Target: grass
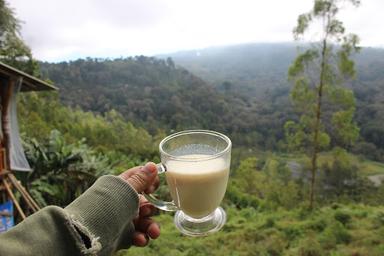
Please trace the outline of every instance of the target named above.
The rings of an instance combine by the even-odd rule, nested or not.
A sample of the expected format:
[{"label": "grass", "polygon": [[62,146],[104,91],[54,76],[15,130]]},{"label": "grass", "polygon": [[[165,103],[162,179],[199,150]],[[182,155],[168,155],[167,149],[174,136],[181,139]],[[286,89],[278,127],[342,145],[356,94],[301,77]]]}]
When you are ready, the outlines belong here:
[{"label": "grass", "polygon": [[[227,207],[228,221],[221,231],[206,237],[192,238],[181,235],[173,224],[173,215],[163,213],[155,217],[162,227],[162,234],[159,239],[153,241],[145,248],[132,248],[120,251],[117,256],[127,256],[140,255],[144,256],[155,255],[184,256],[226,255],[233,256],[270,256],[339,256],[343,255],[365,256],[384,256],[384,206],[370,206],[362,204],[349,204],[335,203],[308,211],[307,208],[297,207],[290,210],[280,208],[262,207],[261,200],[257,210],[251,207],[243,208]],[[350,161],[358,166],[363,175],[384,174],[384,164],[366,160],[349,153]],[[302,164],[306,161],[304,156],[269,154],[265,153],[262,157],[266,159],[264,168],[276,168],[279,159],[286,161],[295,161]],[[331,153],[322,153],[319,160],[321,164],[332,160]],[[248,166],[253,170],[254,166]]]},{"label": "grass", "polygon": [[384,239],[384,207],[376,207],[361,205],[339,205],[315,209],[312,213],[302,209],[286,210],[260,211],[250,208],[239,209],[231,208],[227,209],[228,221],[222,230],[207,237],[197,238],[186,237],[180,234],[174,226],[171,215],[165,214],[156,217],[162,227],[162,234],[159,239],[153,241],[145,248],[132,248],[128,250],[119,252],[118,256],[144,255],[196,256],[203,255],[231,255],[235,256],[256,255],[264,256],[271,255],[303,256],[320,255],[368,255],[375,256],[384,255],[384,247],[382,243]]},{"label": "grass", "polygon": [[371,160],[366,160],[361,163],[360,162],[362,172],[367,176],[372,175],[384,174],[384,164],[379,162],[369,161]]}]

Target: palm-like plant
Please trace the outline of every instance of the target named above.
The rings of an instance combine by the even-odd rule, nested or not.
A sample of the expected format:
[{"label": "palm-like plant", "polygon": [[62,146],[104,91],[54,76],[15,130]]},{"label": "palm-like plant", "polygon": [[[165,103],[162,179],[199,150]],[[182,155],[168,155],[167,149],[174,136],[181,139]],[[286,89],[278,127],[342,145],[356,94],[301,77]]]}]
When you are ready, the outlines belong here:
[{"label": "palm-like plant", "polygon": [[97,153],[92,150],[85,144],[85,140],[81,140],[75,143],[71,144],[66,143],[62,134],[58,130],[53,130],[50,134],[48,141],[42,144],[33,139],[24,139],[24,145],[27,158],[33,170],[27,177],[27,187],[34,198],[41,205],[53,204],[63,206],[67,205],[88,188],[92,185],[95,180],[100,176],[112,172],[110,162],[107,157]]}]

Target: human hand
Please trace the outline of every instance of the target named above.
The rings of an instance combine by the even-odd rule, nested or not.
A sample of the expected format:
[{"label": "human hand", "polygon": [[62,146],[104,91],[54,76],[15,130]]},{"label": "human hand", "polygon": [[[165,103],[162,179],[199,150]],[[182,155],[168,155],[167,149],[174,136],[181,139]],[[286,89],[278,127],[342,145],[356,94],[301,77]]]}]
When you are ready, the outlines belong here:
[{"label": "human hand", "polygon": [[157,174],[157,169],[155,163],[148,163],[144,166],[141,166],[132,168],[119,175],[120,179],[121,178],[131,185],[139,194],[139,215],[133,221],[136,230],[133,236],[133,244],[137,246],[146,246],[148,243],[150,238],[155,240],[160,234],[160,229],[159,225],[150,218],[156,212],[156,208],[145,199],[140,193],[144,192],[148,194],[154,192],[157,188],[159,184],[159,178]]}]

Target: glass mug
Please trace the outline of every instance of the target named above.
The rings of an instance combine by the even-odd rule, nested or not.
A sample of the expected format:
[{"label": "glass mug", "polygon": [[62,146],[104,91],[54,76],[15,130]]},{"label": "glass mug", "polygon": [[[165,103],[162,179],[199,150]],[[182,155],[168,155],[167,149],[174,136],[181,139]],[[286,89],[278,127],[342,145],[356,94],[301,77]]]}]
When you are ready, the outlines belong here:
[{"label": "glass mug", "polygon": [[157,165],[159,174],[165,174],[168,186],[173,202],[168,202],[162,201],[151,195],[143,194],[149,201],[158,208],[167,211],[176,211],[174,222],[176,226],[183,234],[191,236],[200,236],[215,232],[222,228],[226,221],[226,212],[219,206],[225,194],[226,189],[229,176],[231,149],[231,140],[226,136],[217,132],[205,130],[187,130],[170,135],[161,141],[159,146],[161,159],[161,164]]}]

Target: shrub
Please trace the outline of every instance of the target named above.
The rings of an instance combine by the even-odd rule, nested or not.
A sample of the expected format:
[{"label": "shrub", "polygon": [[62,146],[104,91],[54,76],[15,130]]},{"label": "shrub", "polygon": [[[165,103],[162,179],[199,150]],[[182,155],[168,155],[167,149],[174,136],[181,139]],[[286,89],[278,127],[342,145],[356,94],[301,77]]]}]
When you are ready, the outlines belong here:
[{"label": "shrub", "polygon": [[334,214],[334,218],[345,226],[349,221],[350,223],[351,217],[348,213],[340,211],[338,211]]},{"label": "shrub", "polygon": [[324,230],[320,239],[321,243],[327,248],[333,248],[338,244],[346,244],[350,243],[352,238],[348,231],[345,228],[340,222],[337,221],[332,223]]},{"label": "shrub", "polygon": [[278,256],[282,255],[283,252],[287,245],[287,242],[283,239],[279,233],[274,233],[276,234],[272,234],[264,241],[263,242],[263,247],[265,247],[266,256],[267,255],[274,256]]},{"label": "shrub", "polygon": [[271,228],[275,226],[275,221],[272,217],[268,217],[266,220],[265,224],[262,226],[265,228]]},{"label": "shrub", "polygon": [[320,256],[324,255],[323,249],[322,248],[320,244],[315,238],[313,235],[312,235],[307,238],[303,240],[302,241],[299,246],[299,255],[302,256]]},{"label": "shrub", "polygon": [[287,240],[290,241],[291,241],[301,236],[302,232],[302,230],[297,226],[293,225],[283,229],[282,231],[283,231],[285,235]]},{"label": "shrub", "polygon": [[374,228],[378,228],[383,226],[384,224],[384,212],[378,212],[373,218],[373,224]]},{"label": "shrub", "polygon": [[312,229],[314,231],[320,232],[324,231],[324,230],[327,226],[327,224],[325,220],[321,218],[322,219],[311,220],[313,221],[308,222],[308,223],[305,228],[308,229]]}]

